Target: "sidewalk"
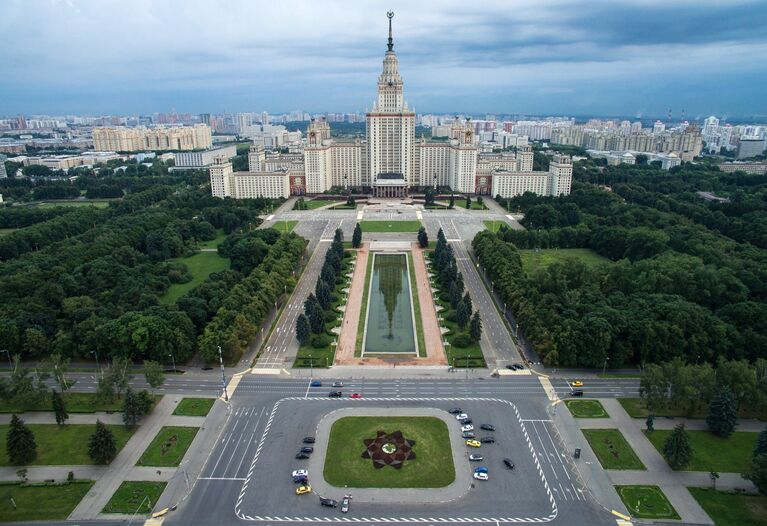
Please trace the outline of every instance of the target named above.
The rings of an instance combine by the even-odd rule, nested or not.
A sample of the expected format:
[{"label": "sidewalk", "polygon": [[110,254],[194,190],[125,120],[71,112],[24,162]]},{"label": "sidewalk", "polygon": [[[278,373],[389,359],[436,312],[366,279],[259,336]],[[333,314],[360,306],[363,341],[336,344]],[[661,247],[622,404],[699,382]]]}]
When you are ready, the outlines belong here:
[{"label": "sidewalk", "polygon": [[[77,424],[95,424],[97,420],[105,424],[123,425],[122,412],[114,412],[112,413],[100,412],[94,413],[82,413],[70,414],[66,421],[66,425]],[[55,413],[51,412],[28,412],[17,415],[23,420],[25,424],[56,424]],[[9,424],[12,418],[11,414],[5,413],[0,415],[0,424]]]},{"label": "sidewalk", "polygon": [[205,420],[201,417],[188,417],[170,416],[183,395],[165,395],[150,415],[146,417],[126,445],[111,464],[103,467],[104,471],[90,490],[70,515],[69,520],[84,520],[97,518],[101,511],[124,480],[137,480],[136,477],[151,477],[147,480],[169,480],[175,473],[177,468],[137,468],[136,463],[161,428],[167,425],[188,425],[199,426]]},{"label": "sidewalk", "polygon": [[[673,471],[662,456],[645,436],[643,430],[645,420],[631,418],[616,399],[598,399],[610,416],[609,418],[591,419],[577,419],[578,425],[583,429],[606,428],[618,428],[621,433],[647,469],[643,470],[605,470],[614,485],[658,485],[681,517],[683,522],[698,524],[714,524],[710,518],[686,489],[689,486],[710,487],[711,483],[708,472]],[[716,487],[723,489],[741,489],[754,490],[753,485],[736,473],[721,473]],[[682,422],[691,429],[705,429],[705,420],[676,419],[655,419],[655,427],[659,429],[669,429]],[[754,421],[744,421],[744,428],[751,428],[756,425]]]}]

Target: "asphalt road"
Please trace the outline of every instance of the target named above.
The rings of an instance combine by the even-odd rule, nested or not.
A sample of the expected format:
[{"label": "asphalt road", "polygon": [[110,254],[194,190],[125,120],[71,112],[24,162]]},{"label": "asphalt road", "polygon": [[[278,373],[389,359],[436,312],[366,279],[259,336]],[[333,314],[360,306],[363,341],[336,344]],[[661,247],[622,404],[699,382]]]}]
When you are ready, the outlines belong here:
[{"label": "asphalt road", "polygon": [[[614,524],[614,520],[596,501],[579,476],[574,462],[564,450],[546,410],[548,401],[539,381],[532,377],[521,377],[463,381],[428,380],[408,381],[346,380],[343,389],[345,398],[329,399],[330,382],[323,381],[323,387],[312,387],[305,381],[249,376],[241,381],[232,400],[231,413],[189,498],[165,520],[167,524],[217,525],[234,524],[243,520],[258,523],[352,522],[370,524],[393,522],[547,522],[572,525]],[[480,464],[489,467],[491,478],[488,482],[478,482],[463,496],[446,503],[401,502],[396,505],[380,503],[353,503],[349,514],[320,506],[316,495],[296,496],[289,472],[302,467],[302,462],[293,458],[304,436],[313,436],[320,419],[338,407],[432,407],[445,410],[458,405],[478,423],[491,423],[496,426],[496,444],[484,444],[478,451],[487,457]],[[516,463],[515,471],[506,470],[501,463],[506,456]],[[337,488],[328,497],[339,499],[351,489]],[[475,467],[467,461],[455,469],[469,470]],[[361,392],[362,399],[348,399],[350,392]]]}]

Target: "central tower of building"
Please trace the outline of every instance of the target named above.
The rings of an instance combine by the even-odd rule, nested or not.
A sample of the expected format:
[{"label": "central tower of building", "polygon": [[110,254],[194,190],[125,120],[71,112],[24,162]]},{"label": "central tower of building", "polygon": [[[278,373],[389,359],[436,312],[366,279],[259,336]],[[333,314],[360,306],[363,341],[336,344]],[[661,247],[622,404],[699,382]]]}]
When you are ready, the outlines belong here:
[{"label": "central tower of building", "polygon": [[403,82],[398,70],[398,62],[394,49],[392,34],[392,24],[393,12],[388,12],[389,30],[387,49],[383,62],[383,69],[378,81],[377,99],[371,112],[366,114],[366,130],[370,179],[375,195],[379,197],[404,197],[410,185],[414,183],[415,112],[410,110],[404,100]]}]

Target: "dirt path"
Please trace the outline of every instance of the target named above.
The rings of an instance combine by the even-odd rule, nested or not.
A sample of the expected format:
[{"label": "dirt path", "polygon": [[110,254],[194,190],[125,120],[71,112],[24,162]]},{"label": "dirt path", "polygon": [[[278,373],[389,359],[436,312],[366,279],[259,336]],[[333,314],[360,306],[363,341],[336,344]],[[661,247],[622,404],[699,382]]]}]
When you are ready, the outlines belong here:
[{"label": "dirt path", "polygon": [[335,365],[390,365],[403,366],[446,365],[447,363],[443,350],[431,292],[422,251],[414,244],[412,252],[426,348],[428,355],[424,358],[413,357],[403,358],[394,357],[388,358],[363,358],[354,356],[361,311],[366,306],[362,304],[362,299],[366,272],[369,256],[369,244],[365,243],[359,249],[348,300],[334,361]]}]

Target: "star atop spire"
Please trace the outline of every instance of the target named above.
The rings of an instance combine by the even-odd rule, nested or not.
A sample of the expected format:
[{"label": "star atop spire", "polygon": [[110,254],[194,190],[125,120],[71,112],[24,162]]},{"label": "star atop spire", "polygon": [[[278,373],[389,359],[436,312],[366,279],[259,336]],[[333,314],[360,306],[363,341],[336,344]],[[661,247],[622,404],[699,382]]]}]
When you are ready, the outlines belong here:
[{"label": "star atop spire", "polygon": [[389,22],[389,30],[387,48],[388,46],[388,51],[393,51],[392,25],[392,19],[394,15],[394,11],[389,11],[388,10],[387,15]]}]

